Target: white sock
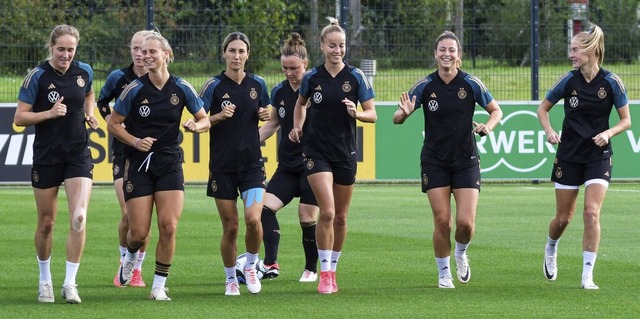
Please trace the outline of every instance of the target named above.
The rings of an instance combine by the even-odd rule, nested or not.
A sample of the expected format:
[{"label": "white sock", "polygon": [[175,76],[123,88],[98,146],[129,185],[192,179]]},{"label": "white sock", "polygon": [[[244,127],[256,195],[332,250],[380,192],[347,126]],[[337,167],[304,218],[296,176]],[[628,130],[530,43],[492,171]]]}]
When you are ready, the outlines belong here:
[{"label": "white sock", "polygon": [[557,253],[557,248],[560,238],[556,239],[558,240],[551,239],[553,238],[548,237],[546,248],[546,251],[547,255],[556,255]]},{"label": "white sock", "polygon": [[152,289],[154,289],[159,288],[164,289],[167,278],[168,277],[157,275],[158,274],[154,275],[154,281],[153,279]]},{"label": "white sock", "polygon": [[467,247],[468,247],[470,243],[464,244],[460,243],[456,241],[455,247],[455,251],[454,253],[456,257],[461,257],[465,255],[466,253]]},{"label": "white sock", "polygon": [[140,270],[146,254],[146,250],[145,252],[140,252],[138,253],[138,257],[136,262],[134,266],[134,269],[136,269]]},{"label": "white sock", "polygon": [[79,263],[75,263],[68,261],[66,261],[66,274],[64,282],[64,285],[75,285],[76,281],[76,277],[79,266]]},{"label": "white sock", "polygon": [[123,259],[123,263],[126,261],[137,261],[138,257],[139,251],[137,251],[133,253],[129,252],[127,248],[127,251],[124,256]]},{"label": "white sock", "polygon": [[255,269],[256,264],[259,259],[259,258],[258,254],[254,254],[247,252],[246,251],[247,260],[246,258],[245,269]]},{"label": "white sock", "polygon": [[124,256],[127,252],[127,247],[125,246],[119,246],[120,257],[120,261],[122,264]]},{"label": "white sock", "polygon": [[441,258],[436,257],[436,263],[438,268],[439,276],[440,277],[451,276],[450,263],[450,256]]},{"label": "white sock", "polygon": [[324,250],[318,249],[318,252],[321,269],[322,272],[326,272],[331,270],[331,250]]},{"label": "white sock", "polygon": [[331,251],[331,271],[336,272],[337,268],[338,261],[341,255],[341,252],[339,251]]},{"label": "white sock", "polygon": [[593,252],[583,251],[583,270],[582,275],[583,277],[587,276],[592,278],[593,276],[593,268],[594,268],[597,256],[597,253]]},{"label": "white sock", "polygon": [[226,283],[235,282],[237,282],[236,273],[236,268],[234,267],[224,267],[225,274],[226,278]]},{"label": "white sock", "polygon": [[42,261],[36,256],[38,263],[40,272],[39,279],[40,282],[51,282],[52,280],[50,269],[50,266],[51,256],[46,260]]}]

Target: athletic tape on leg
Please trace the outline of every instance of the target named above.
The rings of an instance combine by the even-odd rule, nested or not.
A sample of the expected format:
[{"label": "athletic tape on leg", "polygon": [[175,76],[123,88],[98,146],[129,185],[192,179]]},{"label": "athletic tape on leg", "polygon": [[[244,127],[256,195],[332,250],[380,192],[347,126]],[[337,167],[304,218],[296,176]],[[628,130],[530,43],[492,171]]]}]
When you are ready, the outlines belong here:
[{"label": "athletic tape on leg", "polygon": [[247,208],[252,206],[254,202],[256,203],[260,203],[263,201],[264,193],[264,189],[262,188],[252,188],[242,193],[242,198],[245,203],[245,205]]}]

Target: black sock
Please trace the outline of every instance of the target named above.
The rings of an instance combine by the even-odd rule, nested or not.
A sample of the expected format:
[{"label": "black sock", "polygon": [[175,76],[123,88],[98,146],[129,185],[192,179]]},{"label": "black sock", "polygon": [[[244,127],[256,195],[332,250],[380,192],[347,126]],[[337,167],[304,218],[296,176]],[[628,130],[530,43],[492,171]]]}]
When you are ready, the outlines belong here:
[{"label": "black sock", "polygon": [[166,277],[168,277],[169,272],[171,264],[165,264],[161,263],[158,261],[156,261],[155,274],[156,275]]},{"label": "black sock", "polygon": [[277,255],[279,247],[280,237],[280,227],[276,215],[276,213],[266,206],[264,206],[262,211],[262,215],[261,219],[263,230],[263,240],[265,251],[264,264],[269,265],[276,263],[277,259]]},{"label": "black sock", "polygon": [[316,223],[314,222],[312,223],[301,223],[302,233],[302,242],[305,254],[305,269],[310,271],[317,272],[318,254],[316,242]]}]

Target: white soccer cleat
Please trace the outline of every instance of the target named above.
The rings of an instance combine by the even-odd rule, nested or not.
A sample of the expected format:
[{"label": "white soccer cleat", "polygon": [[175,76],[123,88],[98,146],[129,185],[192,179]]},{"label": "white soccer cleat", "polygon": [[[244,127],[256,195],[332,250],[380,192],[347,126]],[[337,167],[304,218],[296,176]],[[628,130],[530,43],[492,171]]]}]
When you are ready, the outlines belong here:
[{"label": "white soccer cleat", "polygon": [[168,290],[168,288],[164,288],[156,287],[157,288],[152,288],[149,299],[153,300],[164,301],[170,301],[171,299],[165,294]]},{"label": "white soccer cleat", "polygon": [[467,255],[466,254],[461,257],[455,257],[456,262],[456,266],[457,278],[458,279],[460,283],[465,284],[470,280],[470,274],[471,276],[470,267],[468,261]]},{"label": "white soccer cleat", "polygon": [[240,292],[238,282],[233,281],[235,282],[230,282],[226,283],[225,290],[225,295],[230,296],[239,296],[240,294]]},{"label": "white soccer cleat", "polygon": [[591,290],[596,290],[600,288],[598,286],[594,284],[593,279],[591,276],[583,276],[582,279],[582,283],[581,287],[582,289]]},{"label": "white soccer cleat", "polygon": [[81,303],[81,299],[78,294],[77,285],[73,284],[66,284],[68,285],[63,285],[61,293],[61,297],[67,301],[67,303],[74,304],[79,304]]},{"label": "white soccer cleat", "polygon": [[255,294],[259,293],[261,290],[261,283],[258,277],[257,272],[255,268],[245,268],[244,271],[247,288],[250,293]]},{"label": "white soccer cleat", "polygon": [[52,284],[51,282],[40,282],[39,285],[39,292],[38,301],[44,303],[52,303],[55,301],[53,289]]},{"label": "white soccer cleat", "polygon": [[547,280],[551,281],[555,281],[557,277],[557,254],[555,255],[548,255],[545,247],[545,252],[543,266],[543,272]]},{"label": "white soccer cleat", "polygon": [[118,282],[120,286],[124,286],[128,285],[132,278],[135,264],[135,261],[131,260],[133,261],[125,261],[121,264],[117,274],[118,276]]},{"label": "white soccer cleat", "polygon": [[438,278],[440,279],[439,280],[439,284],[438,287],[447,289],[450,288],[455,288],[452,277],[449,275]]},{"label": "white soccer cleat", "polygon": [[313,282],[317,281],[317,273],[305,269],[302,275],[299,280],[299,282]]}]

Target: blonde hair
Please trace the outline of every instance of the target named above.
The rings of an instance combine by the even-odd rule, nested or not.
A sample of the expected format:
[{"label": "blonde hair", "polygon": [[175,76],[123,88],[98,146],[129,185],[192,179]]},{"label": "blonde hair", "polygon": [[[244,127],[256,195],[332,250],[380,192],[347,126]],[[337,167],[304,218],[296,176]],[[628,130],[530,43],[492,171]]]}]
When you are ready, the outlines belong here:
[{"label": "blonde hair", "polygon": [[47,59],[48,60],[52,58],[52,47],[55,46],[57,40],[60,36],[67,35],[72,35],[76,40],[77,44],[80,40],[80,36],[79,32],[75,27],[64,24],[58,25],[51,31],[49,40],[45,45],[45,47],[49,52]]},{"label": "blonde hair", "polygon": [[320,36],[320,39],[323,44],[325,38],[327,34],[335,32],[339,32],[346,35],[346,34],[344,30],[339,24],[339,22],[336,18],[332,17],[326,17],[329,21],[330,23],[322,29]]},{"label": "blonde hair", "polygon": [[144,39],[145,39],[149,36],[153,35],[153,34],[157,33],[156,31],[148,30],[139,30],[141,31],[137,31],[131,38],[131,40],[132,42],[135,37],[140,37]]},{"label": "blonde hair", "polygon": [[307,53],[304,40],[301,37],[299,33],[293,32],[287,40],[281,50],[281,55],[286,57],[291,56],[296,56],[308,62]]},{"label": "blonde hair", "polygon": [[604,59],[605,48],[604,43],[604,34],[601,28],[595,24],[592,23],[590,28],[575,35],[576,39],[580,40],[581,47],[581,51],[587,54],[593,54],[597,57],[599,65],[603,63]]},{"label": "blonde hair", "polygon": [[462,54],[462,46],[459,40],[455,34],[453,32],[449,31],[445,31],[440,35],[438,36],[434,44],[434,51],[437,51],[438,47],[438,45],[442,40],[449,39],[454,40],[456,43],[459,57],[456,60],[456,67],[461,67],[462,61],[461,62]]},{"label": "blonde hair", "polygon": [[145,41],[152,40],[157,40],[160,44],[161,49],[166,51],[170,51],[165,62],[168,64],[174,61],[174,54],[172,49],[167,39],[160,34],[159,32],[155,31],[151,31],[150,30],[151,34],[145,37]]}]

